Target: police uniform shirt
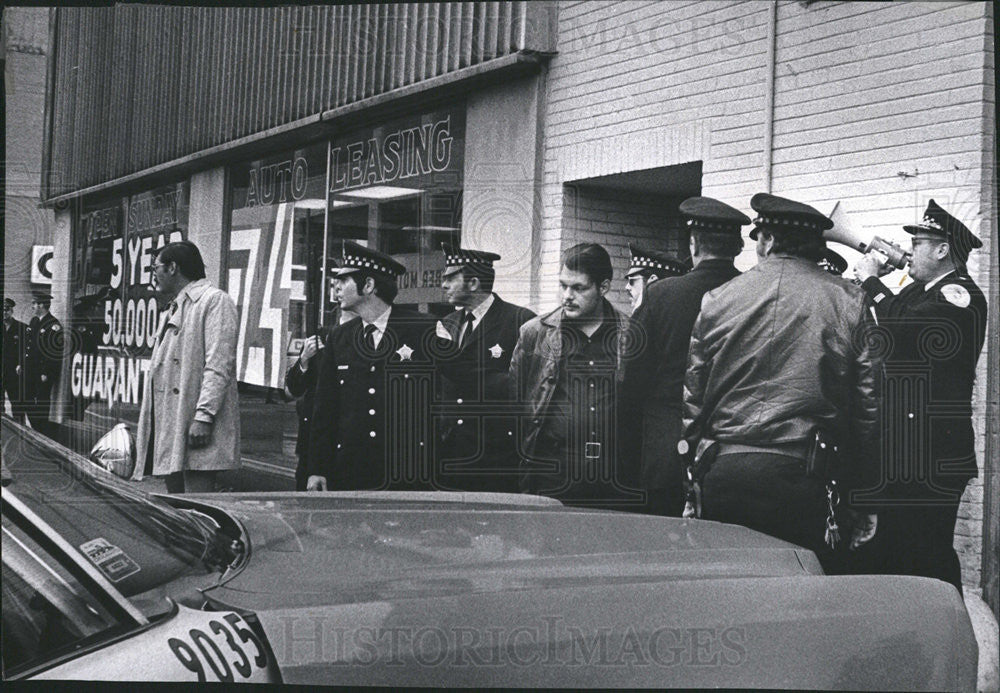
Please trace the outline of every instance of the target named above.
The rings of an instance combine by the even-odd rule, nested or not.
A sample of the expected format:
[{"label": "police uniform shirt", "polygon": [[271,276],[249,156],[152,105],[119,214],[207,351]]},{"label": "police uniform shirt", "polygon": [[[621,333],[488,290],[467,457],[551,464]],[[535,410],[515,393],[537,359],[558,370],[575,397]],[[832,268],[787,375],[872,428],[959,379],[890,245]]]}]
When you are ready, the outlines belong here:
[{"label": "police uniform shirt", "polygon": [[[908,388],[886,387],[886,422],[899,432],[896,450],[885,450],[885,456],[899,464],[918,465],[907,470],[890,469],[888,482],[904,473],[958,484],[978,475],[971,422],[972,412],[971,401],[977,361],[984,345],[987,319],[987,302],[980,289],[970,277],[952,271],[929,282],[914,282],[895,295],[876,277],[867,278],[861,285],[871,299],[881,329],[888,330],[892,337],[885,359],[887,380],[891,383],[910,383]],[[927,382],[922,388],[917,381]]]},{"label": "police uniform shirt", "polygon": [[429,443],[429,402],[421,401],[422,393],[430,391],[431,369],[423,352],[425,332],[433,328],[426,314],[393,307],[376,322],[376,347],[373,353],[365,344],[365,325],[359,316],[339,326],[332,331],[322,354],[316,389],[309,440],[309,475],[325,475],[331,490],[374,489],[384,488],[403,489],[428,488],[426,468],[431,447]]},{"label": "police uniform shirt", "polygon": [[[28,328],[28,337],[26,346],[25,363],[32,384],[37,387],[51,387],[55,379],[59,376],[61,368],[63,343],[64,337],[61,324],[50,312],[41,318],[33,317]],[[41,379],[42,374],[47,378],[44,384]]]}]

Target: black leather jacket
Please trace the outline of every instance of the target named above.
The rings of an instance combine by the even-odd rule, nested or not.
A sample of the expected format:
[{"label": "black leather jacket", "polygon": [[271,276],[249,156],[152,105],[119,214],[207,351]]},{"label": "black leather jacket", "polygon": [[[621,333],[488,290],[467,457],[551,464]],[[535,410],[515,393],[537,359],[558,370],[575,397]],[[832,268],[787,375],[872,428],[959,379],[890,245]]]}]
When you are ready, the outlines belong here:
[{"label": "black leather jacket", "polygon": [[855,483],[867,481],[878,471],[880,361],[873,355],[870,339],[871,318],[861,288],[825,272],[809,260],[781,254],[770,256],[749,271],[706,295],[692,334],[684,396],[684,435],[689,441],[703,436],[726,442],[767,447],[786,444],[808,444],[817,428],[822,428],[840,442],[842,461],[849,463],[848,473]]}]

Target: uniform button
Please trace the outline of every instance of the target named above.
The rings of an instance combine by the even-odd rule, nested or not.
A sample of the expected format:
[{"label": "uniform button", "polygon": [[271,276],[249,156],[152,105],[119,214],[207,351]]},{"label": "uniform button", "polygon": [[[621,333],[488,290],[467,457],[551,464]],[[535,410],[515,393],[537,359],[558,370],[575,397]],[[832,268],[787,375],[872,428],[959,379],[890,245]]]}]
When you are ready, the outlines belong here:
[{"label": "uniform button", "polygon": [[593,366],[594,365],[594,361],[592,359],[590,362],[589,360],[589,365]]},{"label": "uniform button", "polygon": [[368,393],[371,394],[375,394],[376,392],[375,388],[369,388]]},{"label": "uniform button", "polygon": [[540,423],[540,419],[536,418],[532,420],[532,423],[536,425]]},{"label": "uniform button", "polygon": [[371,438],[375,438],[376,437],[376,433],[374,430],[369,432],[369,434]]},{"label": "uniform button", "polygon": [[370,367],[370,372],[374,372],[376,371],[376,367],[374,365]]},{"label": "uniform button", "polygon": [[590,406],[590,411],[594,411],[597,409],[593,406]]},{"label": "uniform button", "polygon": [[463,399],[461,398],[459,398],[456,400],[458,404],[462,404],[463,403]]},{"label": "uniform button", "polygon": [[341,385],[345,384],[345,380],[340,378],[339,383]]},{"label": "uniform button", "polygon": [[458,425],[463,425],[464,422],[463,419],[458,419],[457,422]]},{"label": "uniform button", "polygon": [[336,446],[337,449],[341,449],[342,446],[339,442]]},{"label": "uniform button", "polygon": [[911,412],[907,415],[909,419],[913,419],[915,415],[913,415],[915,414]]},{"label": "uniform button", "polygon": [[508,436],[512,436],[513,434],[513,432],[512,431],[508,431],[507,434]]},{"label": "uniform button", "polygon": [[369,409],[369,415],[375,415],[376,411],[375,409]]},{"label": "uniform button", "polygon": [[409,378],[409,374],[408,373],[404,373],[404,379],[408,379]]},{"label": "uniform button", "polygon": [[589,385],[590,388],[594,388],[595,386],[595,385],[592,381]]},{"label": "uniform button", "polygon": [[419,444],[420,447],[424,447],[425,444],[422,440]]},{"label": "uniform button", "polygon": [[308,422],[309,420],[309,418],[307,417],[303,417],[303,421]]}]

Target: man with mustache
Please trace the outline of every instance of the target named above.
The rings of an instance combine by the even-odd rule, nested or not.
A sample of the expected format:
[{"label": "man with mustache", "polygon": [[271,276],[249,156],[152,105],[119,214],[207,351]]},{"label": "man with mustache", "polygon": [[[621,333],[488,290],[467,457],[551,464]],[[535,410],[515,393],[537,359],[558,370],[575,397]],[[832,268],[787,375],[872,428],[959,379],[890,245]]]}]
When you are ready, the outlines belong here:
[{"label": "man with mustache", "polygon": [[503,301],[493,290],[496,273],[493,264],[502,257],[495,253],[441,244],[446,262],[441,284],[446,300],[457,309],[437,322],[438,352],[435,357],[441,410],[435,421],[438,447],[435,486],[445,490],[517,492],[517,464],[514,435],[516,419],[508,409],[510,403],[509,364],[521,325],[536,315],[529,309]]},{"label": "man with mustache", "polygon": [[511,363],[511,382],[526,410],[520,446],[523,491],[556,498],[569,505],[610,508],[638,507],[639,495],[625,484],[617,453],[618,443],[617,401],[623,356],[621,335],[627,328],[627,318],[612,307],[605,297],[611,286],[613,272],[610,258],[603,246],[587,243],[574,246],[564,253],[559,278],[560,307],[523,325]]}]

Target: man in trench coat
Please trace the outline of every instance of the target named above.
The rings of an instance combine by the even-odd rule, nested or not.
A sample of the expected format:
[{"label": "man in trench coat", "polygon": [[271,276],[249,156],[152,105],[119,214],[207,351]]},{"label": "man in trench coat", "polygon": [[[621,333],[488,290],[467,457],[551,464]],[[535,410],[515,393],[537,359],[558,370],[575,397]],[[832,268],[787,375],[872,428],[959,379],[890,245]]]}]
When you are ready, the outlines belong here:
[{"label": "man in trench coat", "polygon": [[161,323],[154,345],[141,403],[137,440],[137,463],[133,479],[141,479],[144,473],[166,477],[168,493],[213,491],[215,472],[235,468],[240,464],[239,410],[236,377],[236,359],[238,316],[235,304],[227,293],[211,286],[205,277],[204,263],[196,246],[187,240],[166,245],[159,252],[153,266],[154,278],[159,290],[171,300],[167,316]]}]

